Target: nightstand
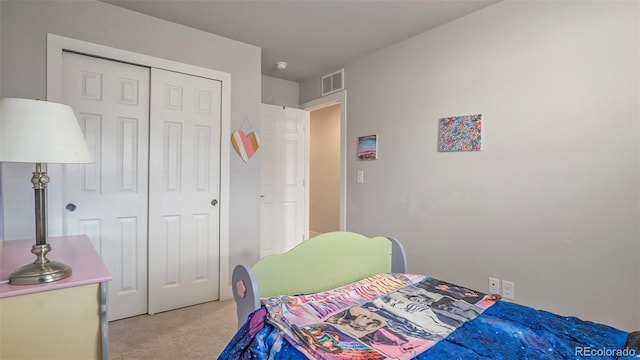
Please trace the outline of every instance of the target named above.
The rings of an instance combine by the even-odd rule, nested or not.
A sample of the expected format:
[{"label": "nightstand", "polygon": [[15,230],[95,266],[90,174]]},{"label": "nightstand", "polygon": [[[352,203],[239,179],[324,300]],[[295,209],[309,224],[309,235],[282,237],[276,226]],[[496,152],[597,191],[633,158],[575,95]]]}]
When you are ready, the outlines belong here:
[{"label": "nightstand", "polygon": [[12,285],[7,283],[11,273],[25,264],[35,261],[35,257],[30,251],[34,240],[15,240],[5,241],[0,251],[0,359],[108,359],[107,302],[107,288],[111,275],[86,235],[51,237],[46,240],[53,247],[47,258],[65,263],[72,267],[72,276],[55,282],[33,285]]}]

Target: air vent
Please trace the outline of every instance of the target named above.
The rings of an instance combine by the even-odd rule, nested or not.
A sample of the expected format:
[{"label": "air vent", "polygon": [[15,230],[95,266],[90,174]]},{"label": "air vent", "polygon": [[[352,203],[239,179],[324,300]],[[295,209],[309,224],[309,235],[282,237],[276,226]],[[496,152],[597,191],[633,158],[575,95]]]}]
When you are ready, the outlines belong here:
[{"label": "air vent", "polygon": [[338,71],[328,75],[322,77],[322,96],[324,96],[344,89],[344,68]]}]

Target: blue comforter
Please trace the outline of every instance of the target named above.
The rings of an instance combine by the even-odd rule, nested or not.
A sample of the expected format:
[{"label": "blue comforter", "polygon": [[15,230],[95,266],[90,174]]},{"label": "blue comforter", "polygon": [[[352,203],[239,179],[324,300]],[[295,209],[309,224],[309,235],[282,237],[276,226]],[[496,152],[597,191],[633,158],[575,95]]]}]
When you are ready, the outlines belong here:
[{"label": "blue comforter", "polygon": [[[640,359],[640,350],[636,347],[626,347],[629,333],[604,325],[585,321],[572,317],[563,317],[555,314],[508,302],[499,301],[475,319],[465,323],[447,337],[416,358],[421,360],[442,359],[533,359],[537,360],[552,359]],[[219,357],[220,360],[235,359],[306,359],[306,357],[287,341],[279,331],[264,321],[265,309],[261,308],[252,314],[238,331]]]}]

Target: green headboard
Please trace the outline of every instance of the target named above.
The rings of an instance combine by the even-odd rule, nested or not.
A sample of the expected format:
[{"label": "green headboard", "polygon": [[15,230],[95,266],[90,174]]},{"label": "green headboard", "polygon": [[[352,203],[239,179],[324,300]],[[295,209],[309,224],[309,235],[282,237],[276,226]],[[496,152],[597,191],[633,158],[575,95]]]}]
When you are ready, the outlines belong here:
[{"label": "green headboard", "polygon": [[279,295],[291,295],[313,293],[329,290],[376,274],[393,272],[400,273],[406,272],[406,259],[402,245],[396,239],[385,237],[369,238],[360,234],[349,232],[332,232],[320,235],[303,242],[286,253],[268,256],[258,261],[252,266],[241,264],[235,267],[232,276],[232,283],[238,314],[238,327],[242,324],[251,312],[260,307],[260,298]]},{"label": "green headboard", "polygon": [[387,273],[391,271],[391,242],[385,237],[368,238],[359,234],[347,232],[333,232],[323,234],[303,242],[286,253],[268,256],[260,260],[252,267],[258,281],[260,297],[265,297],[279,295],[291,295],[324,291],[356,281],[368,276],[381,273]]}]

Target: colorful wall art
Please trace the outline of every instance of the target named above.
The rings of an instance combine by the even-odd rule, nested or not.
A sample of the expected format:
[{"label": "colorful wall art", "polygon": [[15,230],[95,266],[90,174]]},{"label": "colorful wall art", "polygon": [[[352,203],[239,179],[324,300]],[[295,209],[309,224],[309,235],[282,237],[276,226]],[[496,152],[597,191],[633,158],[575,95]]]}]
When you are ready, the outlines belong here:
[{"label": "colorful wall art", "polygon": [[358,160],[377,160],[377,135],[368,135],[366,136],[362,136],[358,138],[357,157]]},{"label": "colorful wall art", "polygon": [[232,133],[232,144],[235,150],[242,159],[242,160],[246,162],[255,154],[259,147],[260,143],[260,139],[257,133],[252,131],[246,135],[242,130],[237,130]]},{"label": "colorful wall art", "polygon": [[482,113],[481,114],[469,115],[444,118],[439,119],[439,146],[438,148],[440,152],[471,151],[481,151],[481,145]]},{"label": "colorful wall art", "polygon": [[231,140],[233,147],[243,161],[247,162],[257,151],[260,145],[260,138],[258,134],[251,129],[251,126],[247,118],[245,118],[240,128],[232,133]]}]

